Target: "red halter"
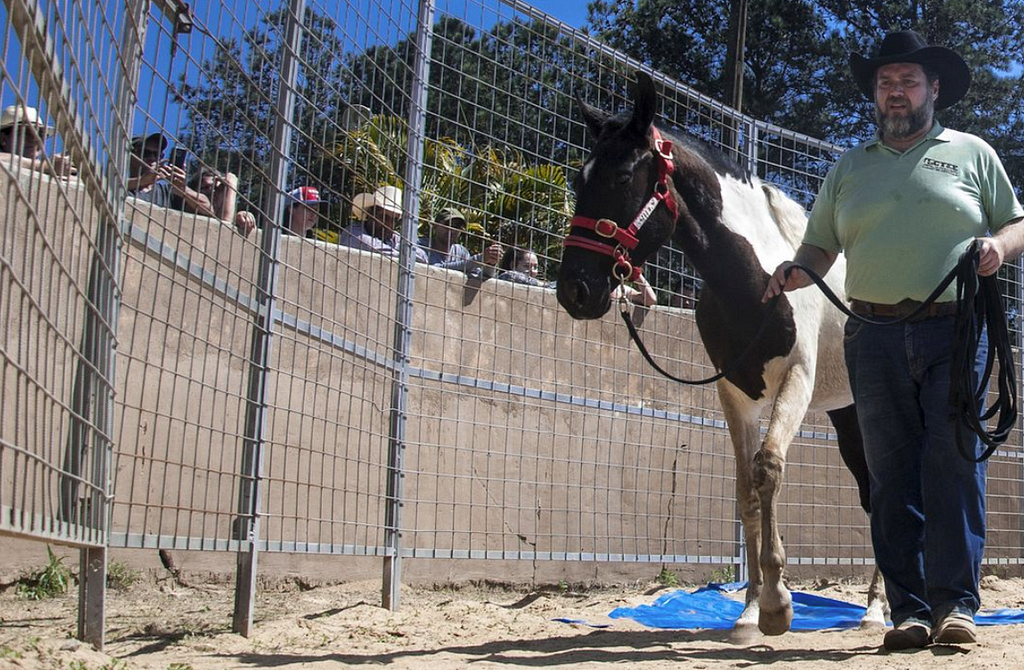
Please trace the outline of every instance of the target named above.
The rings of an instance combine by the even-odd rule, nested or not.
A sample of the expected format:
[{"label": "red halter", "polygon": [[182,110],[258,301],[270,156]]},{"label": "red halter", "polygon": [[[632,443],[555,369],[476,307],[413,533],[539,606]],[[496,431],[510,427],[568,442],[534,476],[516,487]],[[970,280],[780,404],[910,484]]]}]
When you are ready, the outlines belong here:
[{"label": "red halter", "polygon": [[627,228],[620,227],[615,221],[605,218],[597,219],[576,215],[571,220],[570,226],[594,231],[602,240],[596,240],[570,232],[564,241],[564,246],[574,246],[611,256],[615,261],[612,270],[612,275],[621,282],[638,280],[642,273],[641,265],[632,265],[629,254],[638,244],[637,233],[653,213],[659,203],[664,202],[673,217],[677,217],[677,202],[669,195],[668,180],[674,168],[671,151],[672,145],[670,141],[663,140],[657,128],[651,127],[658,158],[658,178],[652,195]]}]

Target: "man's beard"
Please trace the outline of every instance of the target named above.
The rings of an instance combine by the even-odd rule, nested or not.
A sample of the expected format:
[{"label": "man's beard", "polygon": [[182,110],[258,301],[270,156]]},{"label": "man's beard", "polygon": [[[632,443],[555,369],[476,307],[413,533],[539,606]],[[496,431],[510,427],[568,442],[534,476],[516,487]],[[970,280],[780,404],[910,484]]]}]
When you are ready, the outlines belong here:
[{"label": "man's beard", "polygon": [[929,96],[922,105],[916,108],[911,107],[908,99],[909,112],[899,116],[885,113],[877,103],[875,110],[876,121],[884,136],[899,140],[911,137],[923,129],[930,121],[934,112],[934,102]]}]

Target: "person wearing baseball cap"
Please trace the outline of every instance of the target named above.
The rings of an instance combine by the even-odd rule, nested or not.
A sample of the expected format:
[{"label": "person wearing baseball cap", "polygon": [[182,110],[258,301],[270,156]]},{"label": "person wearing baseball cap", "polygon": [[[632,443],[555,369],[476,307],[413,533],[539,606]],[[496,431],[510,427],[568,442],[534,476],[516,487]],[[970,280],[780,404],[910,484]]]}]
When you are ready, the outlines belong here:
[{"label": "person wearing baseball cap", "polygon": [[[846,256],[846,294],[851,311],[872,321],[848,320],[844,336],[845,358],[863,441],[869,486],[870,523],[875,560],[884,578],[893,626],[882,638],[885,650],[917,649],[932,644],[970,644],[978,639],[974,616],[980,605],[979,582],[986,533],[985,464],[973,461],[982,455],[979,437],[967,431],[961,442],[958,411],[949,404],[957,298],[952,286],[926,307],[924,303],[971,244],[979,251],[977,274],[987,278],[1024,251],[1024,212],[997,154],[979,137],[943,128],[934,114],[961,101],[970,87],[970,69],[957,53],[945,47],[928,45],[915,31],[907,30],[886,35],[874,57],[852,54],[849,63],[858,88],[873,105],[878,128],[874,137],[843,154],[828,174],[817,195],[795,262],[824,276],[842,251]],[[763,300],[810,285],[810,276],[784,261],[770,278]],[[986,367],[988,346],[983,332],[973,360],[967,361],[972,387],[977,389]],[[896,321],[914,315],[914,321]]]},{"label": "person wearing baseball cap", "polygon": [[[403,212],[401,207],[403,192],[398,186],[386,185],[378,188],[372,192],[362,192],[352,199],[352,215],[355,220],[341,232],[339,245],[378,253],[398,257],[400,240],[398,230]],[[416,245],[415,250],[417,262],[427,262],[427,257],[423,250]]]},{"label": "person wearing baseball cap", "polygon": [[420,237],[418,243],[420,248],[426,255],[428,264],[444,268],[462,271],[472,276],[493,275],[502,253],[502,246],[497,243],[489,244],[482,253],[474,255],[459,242],[461,235],[467,231],[467,219],[461,211],[453,207],[447,207],[440,210],[435,217],[428,234]]},{"label": "person wearing baseball cap", "polygon": [[186,172],[182,166],[171,164],[162,158],[168,144],[168,139],[159,132],[146,135],[138,135],[131,138],[129,169],[129,177],[126,183],[128,194],[138,200],[145,201],[160,207],[177,209],[213,218],[218,218],[209,197],[193,188],[188,184]]},{"label": "person wearing baseball cap", "polygon": [[321,202],[319,190],[312,186],[300,186],[295,188],[288,193],[288,204],[285,209],[282,224],[282,233],[305,238],[317,224],[319,217],[318,209]]},{"label": "person wearing baseball cap", "polygon": [[23,167],[61,177],[68,177],[77,173],[77,169],[69,158],[60,154],[54,154],[47,159],[43,157],[45,140],[54,135],[55,129],[43,122],[36,108],[22,105],[9,105],[0,112],[0,154],[6,154],[1,162],[8,163],[15,161]]}]

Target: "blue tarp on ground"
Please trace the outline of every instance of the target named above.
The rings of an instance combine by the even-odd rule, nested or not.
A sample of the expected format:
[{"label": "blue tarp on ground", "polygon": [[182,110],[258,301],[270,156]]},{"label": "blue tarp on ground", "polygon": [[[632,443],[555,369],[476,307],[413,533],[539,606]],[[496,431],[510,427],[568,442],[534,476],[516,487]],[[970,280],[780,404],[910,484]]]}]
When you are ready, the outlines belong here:
[{"label": "blue tarp on ground", "polygon": [[[742,612],[743,603],[729,598],[725,593],[745,588],[745,582],[724,585],[712,584],[692,592],[674,591],[660,596],[654,603],[633,608],[617,608],[609,614],[611,618],[629,618],[649,627],[669,629],[730,629]],[[791,630],[816,630],[853,628],[858,626],[865,611],[864,607],[845,602],[801,592],[791,592],[795,609]],[[981,610],[976,618],[977,625],[991,625],[1024,623],[1024,609]]]}]

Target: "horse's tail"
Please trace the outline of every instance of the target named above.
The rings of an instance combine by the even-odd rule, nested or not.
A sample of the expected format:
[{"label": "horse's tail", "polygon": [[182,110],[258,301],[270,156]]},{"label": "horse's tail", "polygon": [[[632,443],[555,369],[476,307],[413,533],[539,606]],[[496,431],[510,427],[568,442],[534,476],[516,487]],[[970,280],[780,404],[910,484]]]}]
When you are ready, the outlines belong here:
[{"label": "horse's tail", "polygon": [[800,245],[806,226],[807,216],[805,210],[776,186],[763,183],[761,186],[767,200],[769,211],[784,239],[795,249]]}]

